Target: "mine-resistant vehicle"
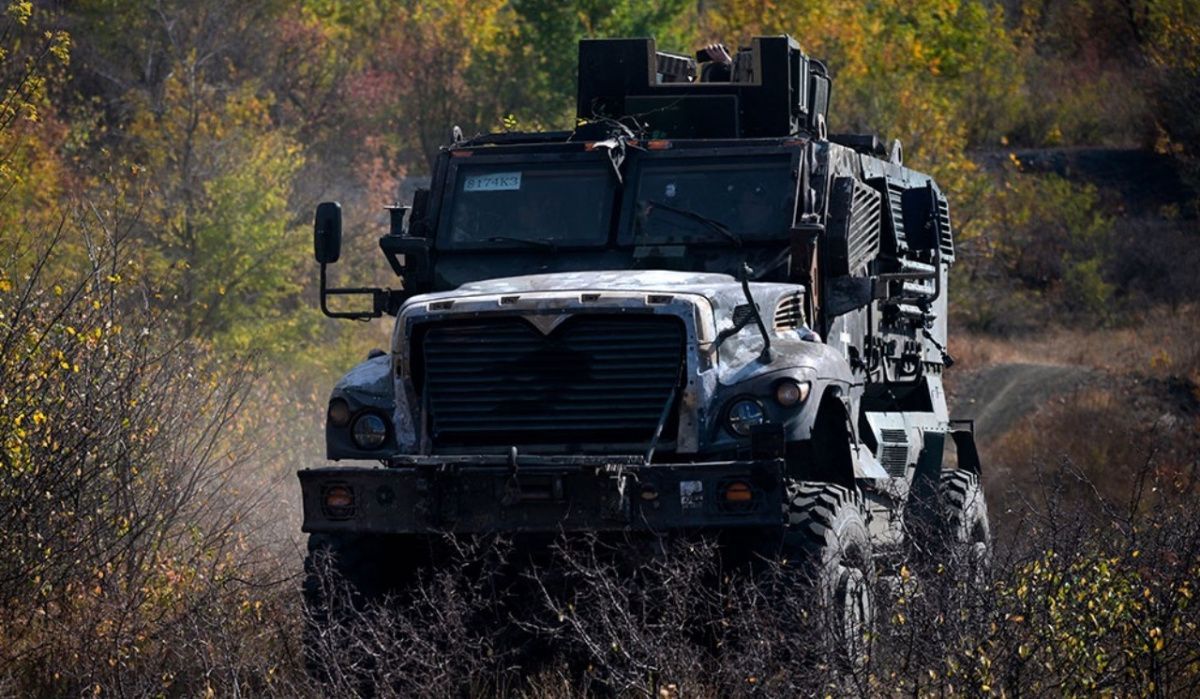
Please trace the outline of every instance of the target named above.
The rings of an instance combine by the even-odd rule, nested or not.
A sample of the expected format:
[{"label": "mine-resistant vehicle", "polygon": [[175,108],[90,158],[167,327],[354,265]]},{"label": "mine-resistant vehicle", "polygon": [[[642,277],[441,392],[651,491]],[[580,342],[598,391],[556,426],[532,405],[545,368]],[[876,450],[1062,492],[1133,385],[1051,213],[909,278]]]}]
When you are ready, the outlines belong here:
[{"label": "mine-resistant vehicle", "polygon": [[899,142],[886,146],[877,137],[827,133],[831,74],[787,36],[757,37],[717,71],[692,56],[657,51],[653,39],[586,39],[579,44],[578,126],[570,131],[460,136],[440,150],[428,188],[417,190],[410,206],[392,208],[390,230],[378,243],[400,281],[399,289],[329,287],[325,268],[339,259],[342,234],[340,205],[323,202],[315,214],[315,255],[321,269],[321,308],[332,318],[396,317],[389,352],[376,352],[337,383],[327,404],[327,458],[382,464],[326,466],[299,471],[311,555],[329,551],[336,567],[362,591],[379,591],[420,564],[428,541],[446,534],[533,536],[595,531],[666,537],[709,532],[769,557],[806,566],[848,630],[870,625],[872,583],[901,552],[934,547],[915,534],[923,520],[953,544],[938,551],[978,565],[988,556],[989,531],[971,425],[949,419],[945,394],[948,271],[956,257],[950,205],[934,179],[904,166]]}]

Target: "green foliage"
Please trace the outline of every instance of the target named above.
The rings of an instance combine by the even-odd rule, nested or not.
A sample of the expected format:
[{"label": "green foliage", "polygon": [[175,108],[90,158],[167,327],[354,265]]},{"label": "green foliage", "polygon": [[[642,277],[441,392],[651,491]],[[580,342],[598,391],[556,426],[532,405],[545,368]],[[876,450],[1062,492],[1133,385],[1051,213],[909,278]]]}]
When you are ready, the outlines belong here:
[{"label": "green foliage", "polygon": [[[915,685],[952,693],[1008,696],[1049,693],[1058,696],[1095,696],[1109,693],[1136,696],[1157,696],[1168,687],[1178,688],[1196,679],[1200,668],[1188,646],[1195,633],[1196,568],[1173,558],[1168,550],[1153,550],[1153,565],[1134,542],[1117,543],[1106,533],[1093,530],[1094,543],[1071,542],[1072,550],[1065,553],[1048,548],[1024,562],[1014,563],[986,594],[990,608],[986,618],[967,618],[972,613],[962,609],[958,624],[975,623],[975,629],[950,631],[955,625],[953,618],[933,621],[934,630],[944,641],[953,638],[941,661],[933,663]],[[1191,546],[1192,522],[1181,520],[1176,510],[1167,520],[1185,526],[1184,540]],[[889,622],[902,627],[907,621],[902,614]],[[1159,574],[1149,574],[1151,564]]]},{"label": "green foliage", "polygon": [[45,28],[48,21],[44,11],[36,11],[31,1],[7,2],[0,14],[0,234],[17,235],[16,226],[47,225],[53,218],[57,197],[61,196],[62,164],[55,149],[64,134],[50,97],[53,87],[60,82],[70,59],[71,39],[66,32]]},{"label": "green foliage", "polygon": [[0,15],[0,109],[0,131],[9,131],[18,120],[37,123],[48,106],[47,97],[48,82],[57,66],[65,66],[69,63],[71,43],[70,37],[66,32],[41,29],[35,18],[33,4],[27,1],[8,2]]},{"label": "green foliage", "polygon": [[[23,252],[33,259],[0,263],[0,461],[0,688],[7,694],[69,695],[120,686],[137,695],[166,694],[178,683],[200,692],[205,669],[231,645],[246,654],[225,668],[250,683],[266,684],[269,667],[247,671],[262,621],[260,595],[248,582],[266,580],[257,573],[241,521],[258,496],[245,470],[241,447],[228,439],[246,383],[241,367],[193,342],[178,341],[171,313],[146,312],[142,290],[122,252],[124,240],[108,237],[93,214],[28,247]],[[85,240],[95,257],[73,282],[57,282],[51,273],[62,261],[60,244],[71,237]]]},{"label": "green foliage", "polygon": [[1018,93],[1022,77],[1010,70],[1016,52],[999,7],[970,2],[942,1],[915,3],[892,1],[866,4],[839,0],[823,3],[724,3],[712,8],[707,18],[714,34],[744,40],[755,33],[794,32],[807,52],[828,62],[836,84],[829,127],[836,132],[879,132],[903,139],[911,159],[924,166],[965,158],[966,145],[986,142],[998,125],[997,110],[1006,110]]},{"label": "green foliage", "polygon": [[1071,263],[1065,271],[1063,279],[1064,287],[1064,302],[1067,308],[1088,318],[1104,321],[1111,315],[1110,303],[1115,287],[1104,280],[1101,266],[1103,261],[1099,256],[1081,261]]},{"label": "green foliage", "polygon": [[1021,163],[1012,155],[1010,163],[990,178],[991,187],[983,193],[987,221],[978,237],[966,240],[964,266],[952,288],[959,316],[973,329],[1003,332],[1027,328],[1039,317],[1053,311],[1059,318],[1085,318],[1093,322],[1103,322],[1113,314],[1109,303],[1115,289],[1102,277],[1106,265],[1110,264],[1112,220],[1100,210],[1098,192],[1094,187],[1078,185],[1056,175],[1020,175],[1016,169]]},{"label": "green foliage", "polygon": [[[1000,594],[1015,609],[1006,615],[1005,622],[1021,626],[1027,639],[1017,647],[1018,659],[1045,674],[1044,686],[1055,686],[1066,695],[1091,695],[1110,683],[1114,670],[1134,673],[1142,686],[1151,689],[1150,677],[1136,675],[1145,672],[1145,657],[1163,650],[1163,633],[1147,617],[1154,595],[1136,571],[1135,561],[1124,561],[1119,557],[1077,556],[1067,561],[1053,551],[1046,551],[1041,558],[1018,568],[1013,580],[1001,585]],[[1190,585],[1179,591],[1190,596]]]},{"label": "green foliage", "polygon": [[835,132],[877,133],[902,140],[905,162],[933,174],[952,201],[955,234],[960,246],[996,231],[990,182],[970,156],[971,149],[996,143],[1004,135],[1020,104],[1024,75],[1014,68],[1020,56],[1000,6],[951,0],[916,3],[891,1],[868,4],[839,0],[821,3],[720,3],[705,17],[715,36],[746,38],[749,34],[795,31],[805,51],[828,62],[834,78],[829,128]]},{"label": "green foliage", "polygon": [[[736,45],[756,33],[792,32],[810,54],[827,60],[836,78],[830,128],[836,131],[871,131],[902,138],[908,162],[933,173],[950,195],[963,262],[957,275],[994,284],[974,296],[1005,295],[1084,316],[1106,308],[1114,278],[1103,235],[1095,236],[1078,200],[1054,182],[1026,181],[1013,170],[998,178],[981,171],[973,152],[1003,145],[1149,142],[1186,163],[1199,162],[1192,133],[1199,11],[1192,0],[1155,3],[1127,14],[1117,0],[1002,5],[966,0],[801,3],[584,0],[566,3],[537,0],[380,0],[348,4],[328,0],[168,3],[85,0],[54,16],[25,1],[5,5],[0,84],[22,88],[4,99],[0,123],[0,139],[21,141],[0,165],[0,179],[8,178],[0,225],[51,226],[64,196],[116,188],[134,205],[142,197],[143,266],[157,279],[161,303],[181,308],[189,331],[231,347],[276,349],[314,335],[314,317],[301,295],[313,287],[305,266],[303,225],[314,200],[336,197],[347,206],[348,256],[376,258],[369,230],[387,224],[379,206],[394,201],[404,176],[423,172],[454,124],[466,132],[569,127],[573,110],[576,41],[587,36],[652,35],[666,49],[685,51],[717,38]],[[73,69],[79,94],[46,90],[64,70],[71,41],[87,47]],[[362,280],[388,283],[386,267],[373,258],[374,271],[356,270]],[[1150,80],[1132,74],[1139,60],[1149,67]],[[1152,119],[1143,106],[1159,106]]]},{"label": "green foliage", "polygon": [[1153,92],[1157,107],[1155,120],[1159,133],[1158,148],[1179,158],[1184,164],[1189,181],[1193,188],[1200,190],[1200,127],[1195,116],[1200,109],[1200,3],[1195,0],[1171,0],[1147,4],[1146,18],[1150,60],[1156,68]]},{"label": "green foliage", "polygon": [[186,334],[211,337],[228,348],[282,350],[303,336],[302,312],[295,305],[302,284],[307,238],[291,222],[288,205],[291,185],[303,162],[299,147],[269,122],[270,102],[256,95],[252,81],[229,93],[173,77],[164,84],[160,102],[143,107],[127,131],[145,155],[139,166],[154,174],[142,184],[145,200],[141,221],[148,242],[145,264],[161,286],[162,303],[176,308]]}]

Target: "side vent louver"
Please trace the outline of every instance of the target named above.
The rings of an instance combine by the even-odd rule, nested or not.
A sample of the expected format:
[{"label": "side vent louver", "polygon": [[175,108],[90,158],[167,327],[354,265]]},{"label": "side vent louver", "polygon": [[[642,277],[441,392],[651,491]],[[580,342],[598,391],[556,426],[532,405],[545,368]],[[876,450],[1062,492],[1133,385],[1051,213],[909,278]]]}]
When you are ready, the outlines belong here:
[{"label": "side vent louver", "polygon": [[896,478],[905,476],[908,463],[908,453],[909,449],[908,438],[904,429],[888,429],[880,429],[881,445],[879,461],[891,477]]},{"label": "side vent louver", "polygon": [[903,205],[903,197],[905,190],[901,183],[888,177],[881,177],[868,180],[868,184],[875,188],[885,199],[884,206],[882,246],[884,251],[893,254],[902,254],[908,252],[909,244],[906,234]]},{"label": "side vent louver", "polygon": [[798,292],[787,296],[780,300],[775,311],[773,324],[776,331],[800,329],[804,324],[802,297]]},{"label": "side vent louver", "polygon": [[830,254],[829,260],[832,274],[841,276],[854,275],[879,254],[883,210],[880,192],[850,177],[835,178],[831,192],[830,218],[827,232]]},{"label": "side vent louver", "polygon": [[948,202],[945,196],[939,195],[937,199],[938,208],[939,230],[939,243],[943,259],[949,262],[953,261],[955,257],[955,253],[950,219]]}]

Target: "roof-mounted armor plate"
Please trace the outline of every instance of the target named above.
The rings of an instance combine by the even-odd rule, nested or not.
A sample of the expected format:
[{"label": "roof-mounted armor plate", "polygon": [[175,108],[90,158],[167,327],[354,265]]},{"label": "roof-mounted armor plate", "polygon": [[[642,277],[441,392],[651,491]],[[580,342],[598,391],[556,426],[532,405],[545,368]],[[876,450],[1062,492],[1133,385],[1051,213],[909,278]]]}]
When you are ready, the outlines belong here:
[{"label": "roof-mounted armor plate", "polygon": [[826,119],[831,83],[823,64],[807,57],[794,39],[785,35],[753,38],[751,47],[739,50],[728,82],[697,82],[695,68],[680,65],[694,59],[656,51],[654,39],[583,39],[579,48],[578,118],[585,121],[634,117],[651,138],[733,138],[784,137],[801,133],[817,133],[819,124]]}]

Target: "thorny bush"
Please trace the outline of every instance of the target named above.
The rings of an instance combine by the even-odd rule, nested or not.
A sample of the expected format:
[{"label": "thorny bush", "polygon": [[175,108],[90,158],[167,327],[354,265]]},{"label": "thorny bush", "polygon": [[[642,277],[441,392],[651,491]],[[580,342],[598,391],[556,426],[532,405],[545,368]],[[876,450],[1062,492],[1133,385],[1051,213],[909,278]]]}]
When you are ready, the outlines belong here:
[{"label": "thorny bush", "polygon": [[[1191,696],[1200,690],[1200,609],[1195,600],[1200,569],[1200,513],[1195,510],[1196,472],[1160,471],[1149,458],[1134,469],[1136,487],[1120,503],[1105,498],[1070,461],[1045,471],[1040,492],[1024,494],[1024,510],[1006,514],[1019,522],[1009,541],[997,547],[989,572],[957,569],[933,547],[892,557],[876,591],[875,627],[867,636],[869,659],[859,666],[839,662],[832,620],[787,570],[775,564],[724,570],[719,545],[703,540],[646,543],[582,537],[530,551],[506,541],[452,541],[444,563],[387,603],[320,626],[315,676],[325,678],[324,692],[345,697],[366,690],[381,696],[463,696],[522,693],[529,696],[869,696],[962,694],[969,696]],[[336,576],[326,570],[322,582],[339,590]]]},{"label": "thorny bush", "polygon": [[[266,623],[264,554],[247,535],[246,516],[259,496],[241,483],[241,449],[224,435],[242,402],[243,367],[218,361],[199,344],[176,339],[164,317],[147,309],[148,290],[129,278],[137,272],[122,258],[122,233],[67,218],[53,235],[16,244],[0,269],[0,594],[0,694],[38,695],[199,693],[213,687],[268,686],[280,650]],[[85,265],[64,264],[65,239],[87,251]]]}]

